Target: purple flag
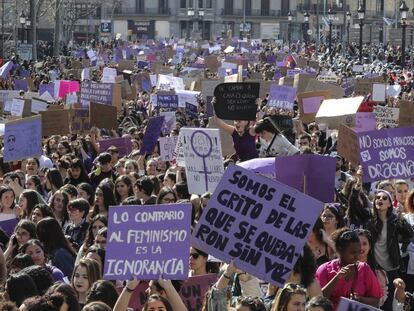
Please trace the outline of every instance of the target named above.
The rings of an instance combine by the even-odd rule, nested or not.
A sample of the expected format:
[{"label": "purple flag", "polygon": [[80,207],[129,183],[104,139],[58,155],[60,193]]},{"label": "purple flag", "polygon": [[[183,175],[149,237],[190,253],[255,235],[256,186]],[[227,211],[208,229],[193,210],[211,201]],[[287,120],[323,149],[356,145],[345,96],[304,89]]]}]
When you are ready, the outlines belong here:
[{"label": "purple flag", "polygon": [[301,155],[282,157],[278,157],[275,159],[276,179],[277,180],[321,201],[325,203],[332,202],[334,201],[335,170],[336,160],[332,157],[317,155],[307,154],[305,155]]},{"label": "purple flag", "polygon": [[141,147],[140,152],[141,155],[145,154],[150,155],[153,151],[156,145],[161,132],[161,129],[163,125],[164,121],[164,116],[160,116],[158,117],[150,118],[147,126]]},{"label": "purple flag", "polygon": [[236,267],[264,281],[280,286],[285,284],[299,256],[316,220],[319,216],[323,203],[292,188],[281,183],[261,176],[235,165],[230,164],[202,214],[201,218],[193,232],[191,242],[193,246],[219,259],[228,262],[233,259]]},{"label": "purple flag", "polygon": [[3,65],[0,69],[0,77],[4,79],[8,79],[9,73],[10,71],[13,67],[13,62],[11,61],[9,61]]},{"label": "purple flag", "polygon": [[404,127],[402,128],[384,129],[357,133],[357,137],[360,155],[360,163],[362,164],[364,173],[363,178],[363,182],[370,182],[387,179],[406,179],[414,177],[414,140],[413,135],[414,127]]},{"label": "purple flag", "polygon": [[124,280],[136,276],[141,280],[151,280],[160,278],[181,280],[188,278],[190,241],[191,213],[191,204],[168,204],[164,205],[136,206],[113,206],[109,208],[108,223],[108,239],[105,258],[104,275],[105,279],[114,280]]}]

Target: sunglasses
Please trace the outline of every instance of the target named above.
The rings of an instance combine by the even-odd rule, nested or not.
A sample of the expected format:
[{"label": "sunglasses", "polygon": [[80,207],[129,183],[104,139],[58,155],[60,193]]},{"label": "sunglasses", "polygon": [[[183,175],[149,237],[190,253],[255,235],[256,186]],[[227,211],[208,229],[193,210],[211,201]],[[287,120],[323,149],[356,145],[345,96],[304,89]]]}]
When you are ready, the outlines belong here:
[{"label": "sunglasses", "polygon": [[201,256],[200,255],[199,253],[190,253],[190,257],[196,260],[197,259]]},{"label": "sunglasses", "polygon": [[379,199],[385,200],[388,200],[388,196],[384,195],[385,196],[376,196],[377,201]]}]

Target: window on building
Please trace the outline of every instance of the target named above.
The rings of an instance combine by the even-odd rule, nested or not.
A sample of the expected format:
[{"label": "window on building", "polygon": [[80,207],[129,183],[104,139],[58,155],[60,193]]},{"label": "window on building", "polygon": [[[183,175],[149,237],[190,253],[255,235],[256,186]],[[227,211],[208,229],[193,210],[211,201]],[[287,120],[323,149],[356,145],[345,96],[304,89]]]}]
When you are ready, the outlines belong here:
[{"label": "window on building", "polygon": [[270,1],[268,0],[261,0],[261,15],[264,16],[269,16],[270,14]]},{"label": "window on building", "polygon": [[[281,3],[281,16],[287,16],[288,13],[290,9],[289,4],[290,1],[288,0],[282,0]],[[309,9],[310,8],[306,9],[309,10]]]},{"label": "window on building", "polygon": [[186,8],[186,0],[180,0],[180,8]]},{"label": "window on building", "polygon": [[168,0],[159,0],[159,13],[162,14],[168,14],[169,9],[168,6]]},{"label": "window on building", "polygon": [[252,0],[245,0],[245,14],[249,16],[252,14]]},{"label": "window on building", "polygon": [[204,7],[203,4],[203,0],[198,0],[198,8],[203,8]]},{"label": "window on building", "polygon": [[224,14],[227,15],[233,15],[233,0],[225,0],[224,7]]},{"label": "window on building", "polygon": [[141,14],[145,14],[145,0],[136,0],[136,13]]},{"label": "window on building", "polygon": [[206,0],[206,4],[205,7],[208,8],[212,8],[212,0]]}]

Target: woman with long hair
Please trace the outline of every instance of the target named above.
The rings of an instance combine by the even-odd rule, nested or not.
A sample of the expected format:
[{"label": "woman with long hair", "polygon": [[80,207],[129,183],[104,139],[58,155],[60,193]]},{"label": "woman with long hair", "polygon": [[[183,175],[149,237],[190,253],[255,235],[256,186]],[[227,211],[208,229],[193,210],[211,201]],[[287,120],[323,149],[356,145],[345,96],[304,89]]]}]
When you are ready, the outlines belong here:
[{"label": "woman with long hair", "polygon": [[116,201],[114,195],[114,194],[110,186],[106,184],[100,184],[97,188],[95,192],[95,203],[91,218],[95,217],[98,214],[102,214],[106,216],[108,215],[109,206],[114,205],[116,205]]},{"label": "woman with long hair", "polygon": [[26,178],[25,187],[27,189],[33,190],[37,191],[44,199],[46,196],[46,194],[41,180],[39,176],[35,175],[32,175]]},{"label": "woman with long hair", "polygon": [[172,204],[177,202],[177,197],[176,193],[172,188],[168,187],[163,187],[159,192],[157,197],[156,204]]},{"label": "woman with long hair", "polygon": [[11,187],[7,186],[0,186],[0,211],[1,209],[0,218],[2,220],[6,220],[16,218],[17,214],[16,206],[15,201],[15,193]]},{"label": "woman with long hair", "polygon": [[131,180],[128,175],[123,175],[118,177],[115,181],[114,188],[114,195],[117,203],[119,204],[125,200],[127,198],[134,195],[133,188],[133,184],[132,186]]},{"label": "woman with long hair", "polygon": [[25,190],[20,194],[18,202],[20,218],[23,219],[31,219],[31,217],[33,210],[36,205],[40,203],[44,203],[44,202],[41,198],[40,194],[37,191],[33,190]]},{"label": "woman with long hair", "polygon": [[276,298],[271,310],[274,311],[304,311],[306,302],[307,294],[306,289],[300,285],[292,283],[287,283],[277,294]]},{"label": "woman with long hair", "polygon": [[69,222],[69,217],[67,209],[67,206],[69,202],[69,198],[66,192],[59,190],[52,195],[50,202],[50,207],[53,212],[54,216],[59,223],[63,229],[65,229]]},{"label": "woman with long hair", "polygon": [[49,195],[52,195],[60,189],[63,185],[63,181],[62,176],[59,171],[58,169],[48,169],[45,175],[45,181],[46,179],[45,187],[46,189],[49,193]]},{"label": "woman with long hair", "polygon": [[76,158],[70,161],[70,163],[69,168],[67,172],[67,177],[64,181],[64,184],[71,184],[75,186],[77,186],[81,183],[90,183],[90,180],[87,173],[82,160],[78,158]]},{"label": "woman with long hair", "polygon": [[9,261],[15,257],[19,253],[19,248],[29,240],[37,237],[36,224],[29,220],[24,219],[19,221],[19,222],[14,229],[14,232],[11,237],[8,244],[7,248],[4,254],[6,261]]},{"label": "woman with long hair", "polygon": [[62,231],[62,229],[59,223],[55,218],[48,217],[39,221],[37,225],[37,234],[39,239],[42,243],[46,252],[50,259],[52,264],[58,268],[63,272],[65,276],[69,277],[72,275],[76,253],[71,246],[69,242],[65,237]]}]

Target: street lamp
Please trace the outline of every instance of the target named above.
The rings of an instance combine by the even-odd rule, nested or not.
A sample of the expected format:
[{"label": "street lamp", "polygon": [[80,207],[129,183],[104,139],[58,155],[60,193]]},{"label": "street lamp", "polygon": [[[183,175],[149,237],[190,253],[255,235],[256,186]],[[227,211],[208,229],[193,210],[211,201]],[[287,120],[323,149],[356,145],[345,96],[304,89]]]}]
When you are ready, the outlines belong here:
[{"label": "street lamp", "polygon": [[292,15],[291,11],[290,10],[287,14],[288,22],[288,45],[290,51],[291,35],[291,23],[293,18]]},{"label": "street lamp", "polygon": [[304,16],[305,32],[305,43],[307,46],[308,42],[308,33],[307,33],[309,29],[309,16],[310,16],[308,12],[306,11],[303,16]]},{"label": "street lamp", "polygon": [[365,13],[365,9],[362,3],[361,2],[357,11],[358,13],[359,25],[360,29],[359,48],[360,49],[359,54],[359,60],[361,65],[362,63],[362,55],[363,29]]},{"label": "street lamp", "polygon": [[329,53],[332,54],[332,31],[333,21],[335,13],[331,8],[328,11],[329,30]]},{"label": "street lamp", "polygon": [[22,11],[19,17],[19,21],[21,25],[21,34],[22,32],[21,38],[22,43],[24,40],[24,27],[26,23],[26,17],[24,13]]},{"label": "street lamp", "polygon": [[407,26],[406,22],[409,9],[406,4],[405,1],[402,1],[402,3],[400,7],[399,8],[401,16],[402,36],[402,47],[401,60],[402,66],[404,69],[405,63],[405,53],[406,33],[406,26]]},{"label": "street lamp", "polygon": [[350,38],[349,40],[350,34],[350,24],[352,15],[351,15],[350,11],[347,11],[346,15],[347,25],[347,42],[349,47],[350,43]]}]

